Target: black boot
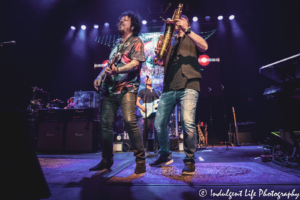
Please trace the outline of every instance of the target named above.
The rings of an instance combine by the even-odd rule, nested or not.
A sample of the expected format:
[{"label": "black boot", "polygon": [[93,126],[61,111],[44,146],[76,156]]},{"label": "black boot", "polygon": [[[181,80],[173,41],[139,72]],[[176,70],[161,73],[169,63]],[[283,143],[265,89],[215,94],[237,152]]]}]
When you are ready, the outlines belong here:
[{"label": "black boot", "polygon": [[140,162],[142,163],[136,163],[135,174],[141,174],[146,172],[146,167],[145,162]]},{"label": "black boot", "polygon": [[186,162],[184,167],[182,171],[182,175],[194,175],[196,170],[195,167],[195,163],[191,162]]},{"label": "black boot", "polygon": [[103,158],[100,163],[93,167],[88,170],[91,171],[97,171],[105,169],[111,170],[110,169],[114,162],[113,159],[110,159],[108,162],[107,160]]}]

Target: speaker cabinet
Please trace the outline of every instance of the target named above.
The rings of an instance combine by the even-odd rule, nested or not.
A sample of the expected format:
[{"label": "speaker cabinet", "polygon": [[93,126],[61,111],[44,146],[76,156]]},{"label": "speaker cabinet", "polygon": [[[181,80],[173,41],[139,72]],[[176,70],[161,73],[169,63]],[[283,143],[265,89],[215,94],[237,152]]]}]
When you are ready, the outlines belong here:
[{"label": "speaker cabinet", "polygon": [[68,121],[66,127],[66,137],[65,150],[68,151],[81,151],[88,152],[97,151],[97,150],[99,146],[99,127],[100,123],[97,121]]},{"label": "speaker cabinet", "polygon": [[47,121],[45,122],[40,122],[39,127],[38,138],[37,151],[62,151],[63,149],[63,132],[64,126],[63,122],[55,121]]},{"label": "speaker cabinet", "polygon": [[234,123],[230,123],[229,126],[229,141],[230,143],[241,144],[241,145],[246,144],[254,144],[258,143],[258,139],[256,133],[256,123],[254,122],[244,122],[242,123],[237,123],[238,131],[238,135],[236,136]]},{"label": "speaker cabinet", "polygon": [[253,133],[251,132],[238,132],[238,139],[240,144],[250,143],[254,143],[254,141],[252,137]]}]

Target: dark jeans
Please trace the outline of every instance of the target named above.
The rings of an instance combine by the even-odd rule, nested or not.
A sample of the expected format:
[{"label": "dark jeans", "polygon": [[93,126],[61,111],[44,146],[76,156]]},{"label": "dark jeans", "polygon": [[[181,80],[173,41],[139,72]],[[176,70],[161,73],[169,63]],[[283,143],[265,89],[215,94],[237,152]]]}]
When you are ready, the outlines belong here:
[{"label": "dark jeans", "polygon": [[128,132],[130,140],[134,150],[134,156],[136,156],[136,162],[145,162],[145,154],[143,145],[142,140],[142,136],[138,128],[136,121],[135,107],[136,103],[136,94],[128,92],[124,95],[123,93],[116,95],[106,95],[103,99],[102,105],[101,128],[101,137],[102,155],[103,159],[110,160],[114,156],[113,151],[113,125],[118,108],[121,106],[122,112],[123,117],[126,129]]},{"label": "dark jeans", "polygon": [[195,118],[196,108],[199,93],[195,90],[191,89],[183,89],[185,90],[163,92],[158,108],[155,121],[155,126],[157,133],[160,148],[159,152],[161,156],[167,156],[171,154],[170,147],[170,143],[168,133],[167,126],[170,120],[170,116],[179,100],[181,107],[181,120],[183,129],[184,141],[183,139],[184,150],[186,157],[183,162],[194,162],[194,155],[196,151],[197,147],[196,130]]},{"label": "dark jeans", "polygon": [[[147,130],[143,130],[143,144],[145,148],[146,149],[147,149],[147,145],[148,135],[151,123],[152,122],[154,122],[155,118],[155,114],[151,114],[148,118],[144,118],[144,124],[146,120],[147,124],[146,125],[146,129]],[[154,151],[156,151],[158,147],[158,140],[156,130],[154,130],[155,138],[155,146]],[[143,128],[144,129],[145,125]]]}]

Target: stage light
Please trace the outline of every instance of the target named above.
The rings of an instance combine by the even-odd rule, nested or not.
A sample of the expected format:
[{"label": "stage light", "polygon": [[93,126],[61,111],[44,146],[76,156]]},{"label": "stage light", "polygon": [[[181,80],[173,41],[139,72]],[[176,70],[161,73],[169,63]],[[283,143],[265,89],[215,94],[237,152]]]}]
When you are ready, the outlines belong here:
[{"label": "stage light", "polygon": [[229,18],[231,20],[232,20],[236,17],[234,15],[230,15]]},{"label": "stage light", "polygon": [[73,26],[71,26],[71,29],[73,30],[77,29]]},{"label": "stage light", "polygon": [[180,134],[180,138],[182,141],[184,137],[183,134]]},{"label": "stage light", "polygon": [[100,25],[96,24],[95,23],[94,28],[98,29],[96,28],[99,28],[99,26]]},{"label": "stage light", "polygon": [[198,18],[197,17],[193,17],[193,21],[196,22],[198,21]]},{"label": "stage light", "polygon": [[116,139],[118,140],[116,141],[121,141],[122,138],[119,134]]},{"label": "stage light", "polygon": [[219,17],[218,15],[218,20],[222,20],[223,18],[223,16],[221,14]]},{"label": "stage light", "polygon": [[107,22],[103,25],[107,27],[109,26],[109,23]]},{"label": "stage light", "polygon": [[142,24],[146,25],[148,23],[146,22],[148,21],[144,20],[143,19]]},{"label": "stage light", "polygon": [[82,24],[81,29],[85,30],[87,28],[85,27],[87,26],[83,25]]},{"label": "stage light", "polygon": [[210,16],[206,16],[205,18],[207,21],[210,20]]}]

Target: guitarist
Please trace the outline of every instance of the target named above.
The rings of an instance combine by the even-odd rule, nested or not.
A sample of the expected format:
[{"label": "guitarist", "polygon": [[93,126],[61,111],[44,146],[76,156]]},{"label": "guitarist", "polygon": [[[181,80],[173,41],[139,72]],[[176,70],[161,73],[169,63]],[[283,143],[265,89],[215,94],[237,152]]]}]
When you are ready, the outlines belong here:
[{"label": "guitarist", "polygon": [[[145,80],[145,83],[146,87],[144,90],[140,90],[138,94],[136,105],[140,108],[142,112],[146,113],[146,107],[140,104],[141,99],[145,105],[145,103],[149,103],[151,104],[156,100],[160,98],[160,92],[152,88],[152,79],[147,76]],[[155,116],[155,112],[150,113],[148,113],[152,111],[148,110],[147,111],[148,118],[147,116],[145,116],[144,121],[143,141],[143,144],[146,152],[147,148],[147,144],[148,134],[151,122],[154,123]],[[155,129],[155,145],[154,150],[155,154],[157,152],[158,144],[157,135]],[[145,155],[149,155],[149,153],[145,153],[147,154]]]},{"label": "guitarist", "polygon": [[[142,136],[137,126],[135,110],[136,100],[137,93],[140,81],[140,75],[141,63],[145,62],[144,45],[142,41],[137,36],[142,28],[141,17],[137,14],[131,11],[128,11],[121,14],[118,24],[118,29],[121,36],[121,39],[117,41],[110,54],[109,59],[110,63],[115,57],[115,55],[120,54],[121,60],[115,65],[113,64],[109,67],[103,69],[105,73],[101,73],[94,82],[94,86],[97,91],[102,84],[107,85],[102,104],[101,129],[101,135],[102,159],[100,163],[89,170],[92,171],[96,171],[106,169],[110,169],[114,162],[113,159],[113,125],[118,108],[121,106],[124,123],[129,135],[131,143],[134,149],[134,155],[136,158],[136,166],[135,173],[140,174],[146,172],[144,147],[142,141]],[[109,77],[109,81],[105,80]]]}]

